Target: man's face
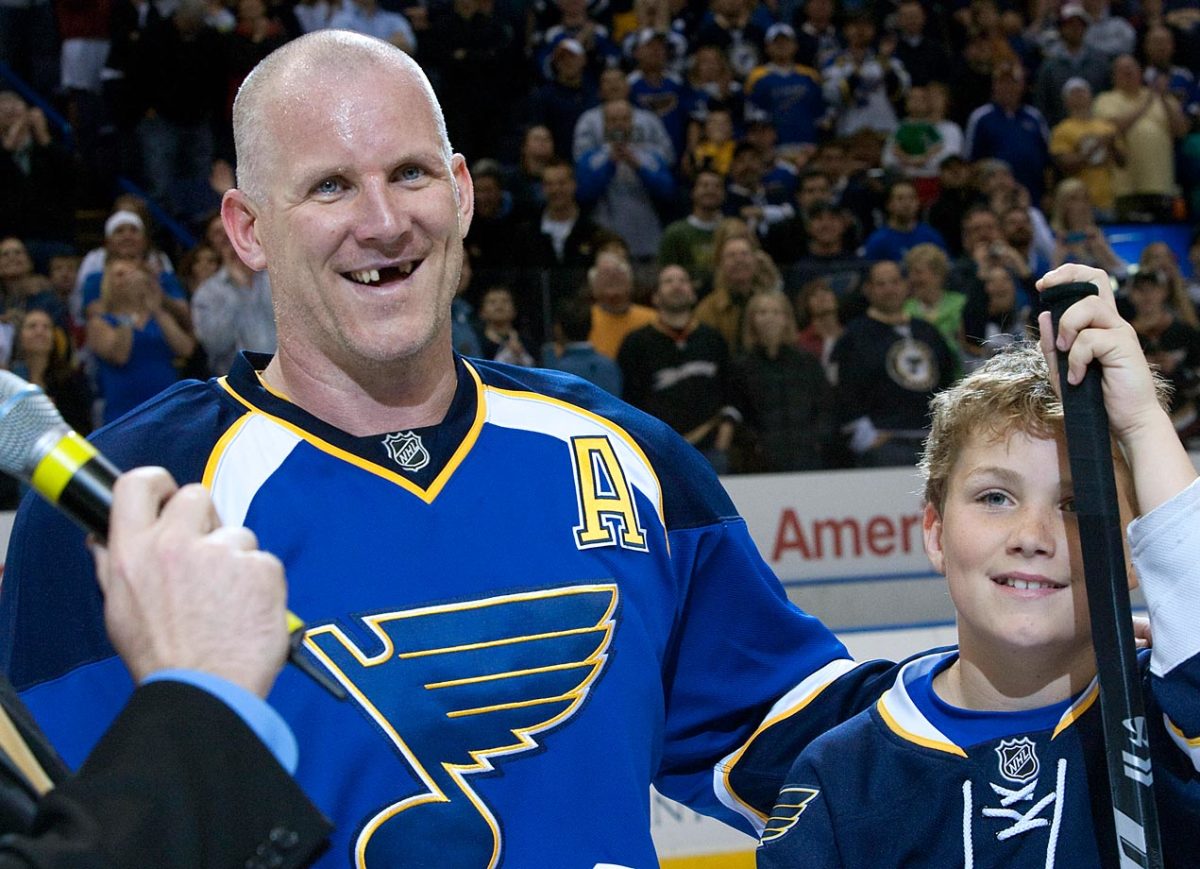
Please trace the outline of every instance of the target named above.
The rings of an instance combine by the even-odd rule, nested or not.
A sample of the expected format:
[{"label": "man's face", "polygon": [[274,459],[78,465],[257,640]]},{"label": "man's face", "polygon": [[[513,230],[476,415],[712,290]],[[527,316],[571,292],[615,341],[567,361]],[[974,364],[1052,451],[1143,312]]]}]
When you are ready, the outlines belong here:
[{"label": "man's face", "polygon": [[890,216],[897,221],[906,222],[912,221],[917,217],[919,210],[919,200],[914,188],[907,184],[897,184],[892,189],[888,198],[887,209]]},{"label": "man's face", "polygon": [[652,38],[637,49],[636,57],[639,68],[644,72],[659,74],[666,67],[668,56],[665,38]]},{"label": "man's face", "polygon": [[503,203],[503,189],[498,178],[490,176],[478,177],[474,182],[476,215],[482,217],[493,217],[499,214]]},{"label": "man's face", "polygon": [[253,269],[267,268],[271,277],[281,351],[316,369],[337,368],[354,376],[376,373],[378,365],[403,360],[431,359],[450,354],[450,304],[460,277],[464,238],[473,213],[473,184],[460,154],[447,164],[431,106],[410,72],[377,62],[364,62],[350,87],[345,79],[302,74],[266,106],[263,201],[255,204],[239,192],[227,194],[222,215],[242,257]]},{"label": "man's face", "polygon": [[1090,88],[1085,86],[1074,86],[1066,94],[1064,100],[1065,108],[1072,114],[1085,114],[1090,110],[1092,103],[1092,96]]},{"label": "man's face", "polygon": [[904,35],[913,38],[920,36],[923,32],[925,24],[925,14],[922,7],[919,3],[906,2],[901,4],[897,13],[897,23],[900,30]]},{"label": "man's face", "polygon": [[1010,244],[1018,249],[1023,249],[1033,241],[1033,228],[1031,218],[1026,210],[1013,208],[1006,212],[1004,216],[1003,229],[1005,237]]},{"label": "man's face", "polygon": [[832,198],[832,190],[830,182],[826,177],[819,175],[813,175],[803,179],[797,195],[797,202],[803,215],[811,207],[819,202],[829,202]]},{"label": "man's face", "polygon": [[1119,90],[1132,92],[1141,89],[1141,69],[1136,59],[1128,55],[1121,55],[1113,61],[1112,72],[1114,87]]},{"label": "man's face", "polygon": [[1087,22],[1079,16],[1074,16],[1059,24],[1059,32],[1064,42],[1071,48],[1075,48],[1082,44],[1087,28]]},{"label": "man's face", "polygon": [[981,244],[990,244],[999,240],[999,226],[996,217],[989,212],[978,212],[967,217],[962,226],[964,248],[968,253]]},{"label": "man's face", "polygon": [[822,211],[810,219],[808,223],[808,232],[811,238],[823,246],[827,246],[840,243],[846,227],[843,220],[835,211]]},{"label": "man's face", "polygon": [[995,314],[1012,310],[1016,302],[1016,293],[1014,281],[1010,273],[1004,267],[994,267],[987,271],[984,283],[984,289],[988,300],[989,310]]},{"label": "man's face", "polygon": [[596,303],[609,312],[619,314],[628,309],[632,299],[632,279],[627,270],[605,256],[598,261],[592,285],[592,295]]},{"label": "man's face", "polygon": [[654,299],[656,307],[665,313],[681,313],[689,310],[695,305],[696,299],[691,279],[686,270],[680,266],[672,265],[664,268],[660,273]]},{"label": "man's face", "polygon": [[1166,67],[1171,64],[1174,48],[1174,38],[1169,28],[1160,26],[1152,26],[1147,32],[1144,41],[1144,50],[1148,63],[1155,66]]},{"label": "man's face", "polygon": [[766,44],[766,52],[771,62],[781,65],[785,65],[794,61],[797,48],[796,40],[786,35],[780,35]]},{"label": "man's face", "polygon": [[109,253],[118,258],[139,258],[145,255],[148,246],[148,242],[144,230],[132,224],[121,224],[108,237],[106,243]]},{"label": "man's face", "polygon": [[633,106],[627,102],[612,102],[604,104],[602,111],[606,136],[615,132],[623,134],[627,140],[632,136],[633,128]]},{"label": "man's face", "polygon": [[25,276],[32,271],[32,262],[23,243],[18,238],[5,238],[0,243],[0,279],[9,280]]},{"label": "man's face", "polygon": [[68,294],[72,291],[77,278],[80,260],[77,256],[60,256],[51,257],[48,267],[48,276],[53,287],[58,294],[63,295]]},{"label": "man's face", "polygon": [[543,191],[546,198],[547,206],[556,210],[564,210],[574,204],[576,189],[576,184],[572,170],[567,166],[551,166],[544,170],[542,179]]},{"label": "man's face", "polygon": [[[1077,654],[1091,655],[1089,614],[1083,580],[1073,494],[1064,448],[1059,438],[1043,438],[1016,431],[1002,438],[970,437],[956,460],[946,487],[946,498],[940,516],[934,506],[925,507],[924,532],[926,550],[935,569],[946,576],[957,615],[959,642],[964,651],[974,655],[1039,648],[1070,660]],[[1123,486],[1118,486],[1124,523],[1131,515]]]},{"label": "man's face", "polygon": [[755,265],[753,248],[748,240],[741,238],[736,238],[727,242],[724,247],[721,260],[721,269],[727,283],[734,287],[748,287],[753,279]]},{"label": "man's face", "polygon": [[693,187],[692,197],[694,206],[697,210],[714,210],[720,208],[725,198],[724,184],[720,176],[710,172],[703,172],[698,175]]},{"label": "man's face", "polygon": [[999,105],[1009,108],[1014,108],[1020,105],[1024,90],[1024,78],[1022,74],[1015,73],[997,75],[993,80],[993,98]]},{"label": "man's face", "polygon": [[608,68],[601,73],[599,81],[599,99],[602,104],[617,100],[625,100],[628,94],[628,84],[625,74],[618,68]]},{"label": "man's face", "polygon": [[872,267],[865,289],[865,293],[871,306],[883,314],[895,314],[901,311],[908,294],[906,283],[898,264],[890,262],[881,262]]}]

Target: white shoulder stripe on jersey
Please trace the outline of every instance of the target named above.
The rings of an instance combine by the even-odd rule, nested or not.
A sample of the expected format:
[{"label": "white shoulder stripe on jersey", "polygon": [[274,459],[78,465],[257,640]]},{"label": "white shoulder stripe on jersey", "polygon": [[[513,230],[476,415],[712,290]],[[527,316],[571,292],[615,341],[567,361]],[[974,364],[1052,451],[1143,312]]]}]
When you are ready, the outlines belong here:
[{"label": "white shoulder stripe on jersey", "polygon": [[758,834],[762,833],[767,818],[740,799],[730,786],[729,778],[740,758],[758,735],[775,724],[802,710],[832,682],[857,667],[858,663],[850,659],[836,659],[813,673],[789,691],[774,704],[760,725],[746,742],[735,751],[720,760],[714,767],[713,787],[718,800],[729,809],[747,820]]},{"label": "white shoulder stripe on jersey", "polygon": [[211,492],[219,515],[224,525],[243,526],[250,505],[260,488],[278,469],[302,439],[296,434],[260,414],[249,414],[224,447],[212,478]]},{"label": "white shoulder stripe on jersey", "polygon": [[911,661],[903,667],[894,685],[881,696],[877,704],[880,715],[891,730],[906,740],[925,747],[964,757],[966,753],[930,722],[913,701],[906,688],[909,682],[926,674],[957,651],[949,651],[943,653],[924,656]]},{"label": "white shoulder stripe on jersey", "polygon": [[627,432],[616,424],[587,410],[557,399],[530,392],[515,392],[485,385],[486,403],[486,423],[500,427],[528,431],[557,438],[569,444],[573,437],[607,434],[630,484],[640,491],[655,507],[660,524],[664,524],[661,487],[657,477],[646,456]]}]

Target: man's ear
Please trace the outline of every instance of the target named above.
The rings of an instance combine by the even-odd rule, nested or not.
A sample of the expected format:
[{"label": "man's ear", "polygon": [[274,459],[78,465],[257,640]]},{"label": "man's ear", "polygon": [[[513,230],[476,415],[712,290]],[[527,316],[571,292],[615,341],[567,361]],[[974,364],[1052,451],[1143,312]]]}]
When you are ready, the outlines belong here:
[{"label": "man's ear", "polygon": [[267,265],[265,253],[259,239],[257,229],[257,211],[255,205],[245,193],[237,188],[232,188],[225,193],[222,199],[221,214],[226,233],[240,259],[250,268],[256,271],[263,271]]},{"label": "man's ear", "polygon": [[937,573],[945,575],[944,560],[944,552],[942,546],[942,519],[936,508],[932,504],[926,503],[923,512],[923,537],[926,554]]},{"label": "man's ear", "polygon": [[473,218],[474,206],[473,180],[467,167],[465,158],[460,154],[455,153],[451,159],[451,176],[454,184],[460,231],[461,236],[465,238],[469,230]]}]

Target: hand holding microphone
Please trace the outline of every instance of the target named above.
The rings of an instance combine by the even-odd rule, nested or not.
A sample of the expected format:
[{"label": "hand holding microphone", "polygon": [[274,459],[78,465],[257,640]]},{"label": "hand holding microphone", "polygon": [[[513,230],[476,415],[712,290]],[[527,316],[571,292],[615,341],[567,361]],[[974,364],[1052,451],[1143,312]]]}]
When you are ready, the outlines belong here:
[{"label": "hand holding microphone", "polygon": [[[42,389],[0,369],[0,470],[29,483],[40,495],[102,541],[109,538],[110,514],[122,523],[110,552],[97,551],[106,603],[106,623],[123,658],[128,650],[137,665],[126,658],[135,677],[145,676],[136,669],[183,666],[219,672],[199,663],[210,658],[208,644],[201,636],[205,623],[220,615],[237,621],[264,619],[252,632],[255,642],[240,654],[231,651],[237,631],[222,630],[224,654],[235,656],[233,681],[258,692],[264,667],[269,669],[263,694],[273,681],[279,666],[270,653],[271,612],[282,610],[290,639],[287,659],[336,697],[345,700],[345,690],[301,653],[304,622],[280,605],[271,610],[271,566],[255,556],[272,557],[256,551],[254,535],[246,529],[221,529],[209,495],[200,487],[186,487],[171,497],[176,488],[165,470],[139,472],[124,486],[130,502],[113,515],[113,495],[119,472],[91,443],[69,428]],[[160,606],[166,583],[194,582],[207,597],[195,595],[191,624],[184,594],[170,600],[170,623],[135,632],[131,623],[150,619],[149,606]],[[239,579],[248,576],[254,584],[252,605],[243,600],[248,590],[238,588]],[[191,665],[180,660],[179,648],[199,648]],[[256,662],[245,660],[261,652],[268,656]],[[147,558],[150,569],[136,563]],[[143,583],[160,583],[157,591]],[[206,563],[207,572],[194,567]],[[281,566],[277,583],[282,588]]]}]

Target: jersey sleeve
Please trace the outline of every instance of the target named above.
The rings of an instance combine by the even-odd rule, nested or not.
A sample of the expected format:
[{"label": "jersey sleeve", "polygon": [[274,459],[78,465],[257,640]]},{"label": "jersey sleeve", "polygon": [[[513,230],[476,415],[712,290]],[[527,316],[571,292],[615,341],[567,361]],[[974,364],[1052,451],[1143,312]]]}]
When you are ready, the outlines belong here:
[{"label": "jersey sleeve", "polygon": [[835,869],[843,865],[839,852],[831,807],[819,772],[806,754],[798,758],[788,773],[761,835],[756,866],[760,869],[791,869],[800,865]]}]

